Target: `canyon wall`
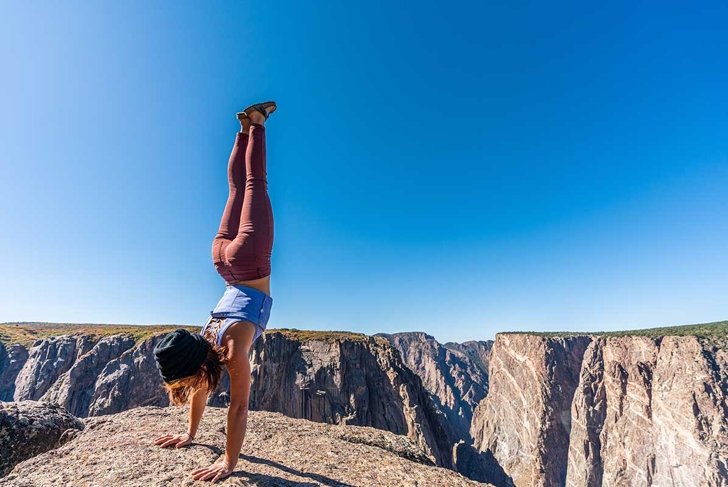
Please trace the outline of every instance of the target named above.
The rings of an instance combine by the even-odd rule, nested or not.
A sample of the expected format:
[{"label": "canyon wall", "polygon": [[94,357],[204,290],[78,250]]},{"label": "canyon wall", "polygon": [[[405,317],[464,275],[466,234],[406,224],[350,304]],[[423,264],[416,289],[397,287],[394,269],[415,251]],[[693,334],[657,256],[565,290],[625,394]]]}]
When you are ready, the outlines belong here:
[{"label": "canyon wall", "polygon": [[477,448],[493,457],[516,486],[599,486],[726,485],[728,481],[728,360],[725,343],[689,336],[646,337],[640,336],[593,337],[587,336],[546,337],[533,334],[498,334],[490,359],[490,392],[476,409],[471,430]]},{"label": "canyon wall", "polygon": [[271,332],[257,342],[251,358],[253,366],[253,382],[250,401],[252,409],[280,412],[288,416],[329,423],[368,426],[406,435],[433,458],[438,465],[452,468],[452,442],[446,419],[437,410],[419,378],[403,364],[399,355],[384,339],[373,337],[338,339],[301,340],[279,332]]},{"label": "canyon wall", "polygon": [[589,342],[589,337],[556,338],[548,339],[533,335],[517,334],[499,334],[496,339],[490,359],[490,386],[488,396],[477,406],[472,425],[472,435],[477,449],[490,452],[517,486],[549,486],[564,485],[566,457],[570,428],[570,407],[578,379],[583,354]]},{"label": "canyon wall", "polygon": [[726,485],[728,481],[728,360],[725,348],[690,336],[661,338],[633,337],[600,338],[592,341],[587,350],[571,410],[572,418],[566,482],[569,486],[629,485],[638,486],[665,485]]},{"label": "canyon wall", "polygon": [[[597,486],[728,485],[728,357],[725,337],[701,338],[694,336],[552,336],[522,333],[498,334],[495,343],[441,344],[423,332],[372,337],[343,333],[289,331],[269,331],[257,342],[251,355],[252,370],[251,409],[273,411],[322,423],[369,426],[406,436],[435,464],[455,469],[474,479],[501,485],[532,486]],[[168,405],[151,351],[162,335],[141,338],[127,334],[102,337],[86,335],[54,336],[38,340],[31,347],[0,345],[0,400],[38,399],[58,403],[77,416],[111,415],[134,407]],[[210,405],[227,405],[227,377],[211,397]]]},{"label": "canyon wall", "polygon": [[433,337],[421,332],[405,332],[407,333],[382,334],[400,353],[405,364],[422,379],[423,384],[433,398],[438,409],[445,415],[458,438],[469,444],[473,441],[470,436],[470,428],[474,409],[487,394],[488,382],[487,363],[492,342],[469,342],[465,344],[441,344]]},{"label": "canyon wall", "polygon": [[447,342],[443,344],[445,348],[464,355],[468,357],[473,364],[484,374],[486,381],[483,385],[487,394],[488,385],[487,382],[487,376],[489,368],[490,356],[494,342],[491,340],[477,340],[460,343],[454,342]]},{"label": "canyon wall", "polygon": [[18,375],[28,358],[28,352],[26,348],[18,344],[14,344],[6,347],[4,344],[0,343],[0,401],[12,401],[15,393],[15,382]]}]

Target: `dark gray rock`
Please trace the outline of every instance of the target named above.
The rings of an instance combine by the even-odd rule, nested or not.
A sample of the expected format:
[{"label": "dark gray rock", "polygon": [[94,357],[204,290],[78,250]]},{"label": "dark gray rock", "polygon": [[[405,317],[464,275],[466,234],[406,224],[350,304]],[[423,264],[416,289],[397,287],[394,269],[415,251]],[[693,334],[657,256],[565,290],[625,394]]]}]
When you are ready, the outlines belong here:
[{"label": "dark gray rock", "polygon": [[59,378],[63,374],[73,366],[77,359],[90,350],[95,343],[95,339],[86,335],[62,335],[36,341],[29,351],[28,358],[16,379],[14,397],[15,401],[32,400],[39,400]]},{"label": "dark gray rock", "polygon": [[280,332],[268,332],[257,342],[251,356],[253,379],[250,402],[251,409],[279,412],[291,417],[327,423],[369,426],[407,436],[426,452],[437,465],[452,468],[452,436],[447,425],[447,420],[436,408],[418,376],[403,364],[399,354],[386,340],[379,337],[345,338],[297,339]]},{"label": "dark gray rock", "polygon": [[[438,408],[446,417],[455,437],[464,440],[467,444],[471,444],[470,430],[473,412],[479,402],[487,395],[488,373],[479,364],[487,360],[490,348],[490,342],[468,342],[471,346],[454,344],[442,345],[431,336],[422,332],[405,332],[407,333],[382,334],[400,353],[405,364],[421,378],[424,386],[429,392]],[[477,362],[470,357],[477,357]]]},{"label": "dark gray rock", "polygon": [[109,362],[117,358],[124,352],[134,346],[134,338],[129,335],[114,335],[103,338],[96,343],[91,350],[76,360],[68,371],[61,375],[58,379],[44,395],[43,400],[62,405],[68,411],[78,417],[87,417],[91,401],[97,390],[95,386],[98,379],[104,380],[105,376],[100,375]]},{"label": "dark gray rock", "polygon": [[167,406],[169,402],[163,388],[163,383],[158,372],[153,353],[154,348],[164,335],[157,335],[145,340],[136,347],[128,349],[117,358],[110,360],[103,369],[96,381],[88,412],[89,416],[103,415],[117,413],[132,408],[142,406]]},{"label": "dark gray rock", "polygon": [[0,401],[12,401],[14,396],[16,378],[28,359],[28,352],[26,348],[19,344],[7,345],[0,343]]},{"label": "dark gray rock", "polygon": [[[478,367],[487,378],[492,348],[494,342],[491,340],[486,340],[482,341],[467,341],[462,343],[448,342],[442,345],[446,348],[465,355],[471,360],[474,365]],[[487,393],[487,381],[485,385]]]},{"label": "dark gray rock", "polygon": [[[5,476],[17,463],[57,447],[64,441],[60,439],[68,429],[83,430],[83,423],[59,406],[53,404],[31,401],[23,401],[15,403],[0,403],[0,476]],[[70,439],[72,435],[66,434],[63,439]]]}]

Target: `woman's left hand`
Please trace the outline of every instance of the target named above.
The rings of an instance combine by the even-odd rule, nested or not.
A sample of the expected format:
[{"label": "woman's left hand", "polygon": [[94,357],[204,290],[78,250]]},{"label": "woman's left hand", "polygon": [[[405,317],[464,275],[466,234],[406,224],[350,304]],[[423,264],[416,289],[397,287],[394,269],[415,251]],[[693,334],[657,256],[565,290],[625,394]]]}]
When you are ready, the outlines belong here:
[{"label": "woman's left hand", "polygon": [[217,482],[215,481],[221,480],[229,476],[234,470],[224,461],[220,461],[208,467],[195,470],[191,473],[194,480],[199,480]]}]

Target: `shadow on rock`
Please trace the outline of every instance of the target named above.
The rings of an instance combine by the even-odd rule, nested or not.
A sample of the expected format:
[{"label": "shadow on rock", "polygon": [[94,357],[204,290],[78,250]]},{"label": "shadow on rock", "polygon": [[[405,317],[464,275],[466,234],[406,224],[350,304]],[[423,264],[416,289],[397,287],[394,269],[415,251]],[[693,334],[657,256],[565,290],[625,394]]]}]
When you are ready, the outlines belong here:
[{"label": "shadow on rock", "polygon": [[224,453],[223,449],[219,447],[213,445],[202,443],[193,442],[186,447],[195,447],[197,446],[209,449],[211,451],[215,454],[218,455],[223,455]]},{"label": "shadow on rock", "polygon": [[243,459],[251,463],[262,464],[275,468],[290,474],[310,479],[318,483],[294,482],[276,477],[259,474],[247,474],[244,472],[235,472],[232,476],[249,478],[254,481],[261,482],[267,481],[269,484],[264,483],[260,485],[291,486],[304,487],[321,485],[335,487],[354,487],[354,486],[322,475],[308,472],[303,472],[299,470],[291,468],[274,461],[241,454],[239,458]]},{"label": "shadow on rock", "polygon": [[515,485],[512,479],[500,465],[489,449],[481,453],[471,445],[467,445],[462,441],[455,446],[454,456],[457,470],[465,475],[469,478],[476,481],[490,483],[498,487],[514,487]]}]

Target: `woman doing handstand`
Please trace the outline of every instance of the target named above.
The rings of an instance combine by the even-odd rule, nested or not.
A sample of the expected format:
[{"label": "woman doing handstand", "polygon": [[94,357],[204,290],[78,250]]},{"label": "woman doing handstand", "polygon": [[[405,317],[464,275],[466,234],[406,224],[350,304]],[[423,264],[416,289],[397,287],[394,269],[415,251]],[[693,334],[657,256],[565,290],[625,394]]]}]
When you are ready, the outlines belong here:
[{"label": "woman doing handstand", "polygon": [[208,397],[217,387],[223,366],[227,367],[230,380],[230,401],[227,421],[225,454],[222,460],[210,466],[192,472],[193,479],[216,481],[230,475],[236,466],[246,431],[251,375],[248,355],[253,344],[266,328],[272,303],[270,292],[271,255],[273,239],[273,217],[267,189],[265,136],[264,123],[277,106],[273,101],[252,105],[237,115],[242,129],[236,136],[228,166],[229,193],[218,232],[212,244],[213,264],[227,284],[224,294],[199,334],[192,334],[182,328],[169,334],[155,347],[155,358],[171,402],[176,405],[190,404],[188,432],[178,435],[166,435],[156,439],[155,444],[164,447],[181,447],[191,444],[195,437]]}]

